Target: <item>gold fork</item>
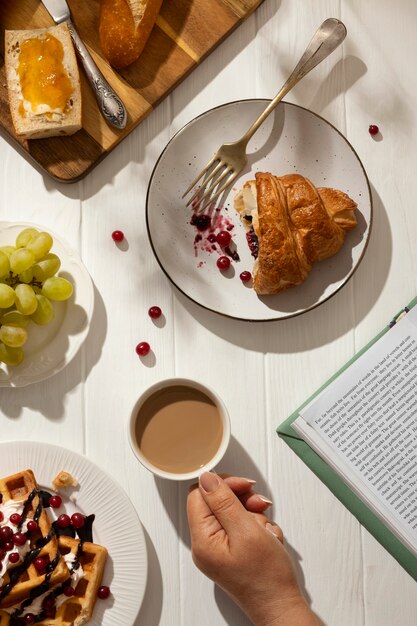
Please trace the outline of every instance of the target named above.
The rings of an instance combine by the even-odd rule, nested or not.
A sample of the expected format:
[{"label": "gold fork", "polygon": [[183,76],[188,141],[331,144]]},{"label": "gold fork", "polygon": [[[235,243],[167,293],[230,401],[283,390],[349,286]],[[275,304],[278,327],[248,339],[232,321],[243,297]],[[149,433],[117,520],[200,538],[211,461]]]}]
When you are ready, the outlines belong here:
[{"label": "gold fork", "polygon": [[[247,163],[246,147],[250,139],[266,118],[290,90],[308,73],[336,49],[343,41],[347,33],[346,28],[342,22],[334,18],[328,18],[322,24],[313,37],[292,73],[273,100],[268,105],[261,115],[257,118],[245,134],[236,142],[226,143],[221,146],[204,168],[193,181],[182,196],[184,198],[197,184],[203,177],[202,186],[198,187],[188,201],[186,207],[196,200],[199,210],[203,210],[217,199],[236,179]],[[204,179],[205,174],[209,175]]]}]

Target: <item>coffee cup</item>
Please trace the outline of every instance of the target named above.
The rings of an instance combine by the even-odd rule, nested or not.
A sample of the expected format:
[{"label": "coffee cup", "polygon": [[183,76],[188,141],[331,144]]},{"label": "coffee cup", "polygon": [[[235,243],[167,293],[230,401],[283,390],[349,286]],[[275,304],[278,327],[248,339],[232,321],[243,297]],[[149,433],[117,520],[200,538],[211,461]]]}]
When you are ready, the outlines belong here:
[{"label": "coffee cup", "polygon": [[142,465],[159,477],[179,481],[197,478],[204,471],[208,471],[218,464],[227,449],[230,438],[230,421],[227,409],[218,395],[206,386],[196,381],[184,378],[173,378],[160,381],[150,387],[139,397],[132,410],[129,426],[129,440],[133,452]]}]

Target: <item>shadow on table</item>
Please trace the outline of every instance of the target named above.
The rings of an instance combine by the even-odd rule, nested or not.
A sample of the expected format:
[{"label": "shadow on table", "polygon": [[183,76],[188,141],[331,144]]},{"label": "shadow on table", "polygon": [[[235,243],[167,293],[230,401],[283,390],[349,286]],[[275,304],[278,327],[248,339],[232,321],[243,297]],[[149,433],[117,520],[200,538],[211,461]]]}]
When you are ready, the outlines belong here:
[{"label": "shadow on table", "polygon": [[[329,109],[329,117],[324,113],[325,109],[338,97],[345,94],[367,71],[367,65],[359,58],[351,54],[342,59],[339,59],[328,73],[326,77],[318,82],[317,77],[313,73],[304,77],[300,83],[293,88],[291,99],[299,104],[320,115],[324,115],[329,122],[333,124],[331,111]],[[289,75],[293,68],[293,58],[285,59],[282,51],[279,55],[281,67],[281,73],[284,75]]]},{"label": "shadow on table", "polygon": [[[271,491],[265,479],[247,452],[232,435],[228,449],[222,461],[216,468],[216,472],[249,477],[256,480],[256,491],[268,498],[272,496]],[[191,549],[190,538],[186,514],[186,501],[191,481],[185,483],[181,482],[177,483],[180,505],[178,509],[178,500],[172,497],[172,482],[155,477],[155,483],[162,502],[177,532],[179,537],[187,548]],[[248,626],[252,623],[248,619],[226,593],[215,585],[214,590],[216,603],[226,622],[231,626]],[[285,544],[291,556],[296,572],[297,579],[306,599],[310,604],[311,600],[305,586],[304,577],[300,563],[302,559],[293,547],[287,543]],[[156,578],[160,577],[160,567],[153,546],[151,546],[150,563],[150,571],[154,566],[157,570]],[[267,515],[274,519],[274,512],[273,507],[267,511]],[[148,578],[148,586],[157,586],[162,583],[157,580],[151,584]],[[145,620],[146,624],[153,626],[158,622]],[[158,589],[156,593],[158,598]]]},{"label": "shadow on table", "polygon": [[[190,538],[186,513],[186,503],[189,487],[194,481],[181,482],[177,483],[180,504],[178,509],[178,500],[172,498],[172,482],[155,477],[156,486],[162,502],[171,520],[177,531],[179,537],[188,549],[191,549]],[[228,449],[222,461],[216,468],[216,472],[251,477],[257,481],[256,490],[270,499],[271,492],[264,478],[246,451],[232,435]],[[242,612],[222,590],[215,586],[214,590],[216,602],[224,618],[230,626],[249,626],[251,623]],[[198,573],[196,568],[196,575],[204,575]]]},{"label": "shadow on table", "polygon": [[56,375],[40,383],[18,388],[5,388],[1,389],[0,411],[2,415],[11,418],[20,418],[24,406],[37,411],[50,420],[62,420],[65,414],[65,397],[75,387],[86,380],[90,372],[100,357],[107,331],[107,318],[104,303],[93,282],[94,290],[94,307],[89,331],[83,345],[72,362]]},{"label": "shadow on table", "polygon": [[[392,236],[386,211],[377,192],[372,187],[373,209],[373,223],[368,246],[363,258],[352,278],[343,288],[327,301],[310,311],[292,318],[266,322],[246,322],[217,315],[197,305],[175,290],[175,295],[178,300],[197,321],[211,332],[234,344],[253,351],[268,353],[293,353],[302,352],[330,343],[347,333],[365,317],[374,305],[383,289],[389,270],[392,254]],[[332,320],[331,324],[323,324],[323,320]]]},{"label": "shadow on table", "polygon": [[[178,499],[172,497],[173,487],[173,482],[156,477],[154,479],[161,500],[182,542],[189,548],[191,547],[186,512],[186,504],[189,488],[195,481],[184,481],[176,483],[179,495]],[[270,499],[271,495],[269,487],[258,469],[246,451],[232,435],[228,449],[220,464],[214,469],[219,473],[226,473],[231,475],[244,476],[250,477],[257,481],[256,490]]]},{"label": "shadow on table", "polygon": [[135,622],[134,626],[156,626],[160,623],[163,601],[163,587],[161,570],[157,554],[149,535],[144,527],[142,527],[145,537],[148,561],[148,568],[147,581],[144,598],[141,607],[138,618]]}]

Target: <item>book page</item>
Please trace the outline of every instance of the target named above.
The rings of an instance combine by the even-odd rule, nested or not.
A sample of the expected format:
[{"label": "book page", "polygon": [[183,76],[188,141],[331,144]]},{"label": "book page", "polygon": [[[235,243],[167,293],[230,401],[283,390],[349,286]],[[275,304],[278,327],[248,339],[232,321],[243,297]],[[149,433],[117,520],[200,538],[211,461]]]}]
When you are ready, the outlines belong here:
[{"label": "book page", "polygon": [[342,473],[351,475],[351,482],[360,481],[362,491],[372,493],[380,504],[380,514],[395,521],[395,525],[401,528],[417,551],[417,308],[415,307],[402,319],[352,364],[300,412],[300,416],[323,440],[332,453],[334,464],[340,458]]}]

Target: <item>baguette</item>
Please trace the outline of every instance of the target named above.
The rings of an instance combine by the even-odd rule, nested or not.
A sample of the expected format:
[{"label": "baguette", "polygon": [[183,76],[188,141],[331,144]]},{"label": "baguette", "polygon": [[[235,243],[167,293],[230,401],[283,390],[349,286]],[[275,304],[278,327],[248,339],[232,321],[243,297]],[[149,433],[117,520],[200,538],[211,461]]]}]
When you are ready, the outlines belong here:
[{"label": "baguette", "polygon": [[67,25],[63,23],[46,29],[5,31],[5,63],[9,102],[13,125],[17,136],[26,139],[42,138],[63,135],[71,135],[81,128],[81,92],[77,61]]},{"label": "baguette", "polygon": [[144,48],[154,25],[162,4],[162,0],[101,0],[101,5],[99,25],[99,34],[101,47],[104,55],[112,66],[117,69],[122,69],[137,60]]}]

